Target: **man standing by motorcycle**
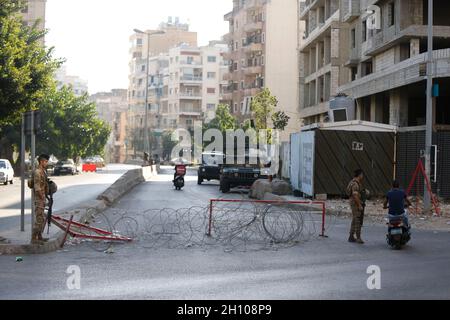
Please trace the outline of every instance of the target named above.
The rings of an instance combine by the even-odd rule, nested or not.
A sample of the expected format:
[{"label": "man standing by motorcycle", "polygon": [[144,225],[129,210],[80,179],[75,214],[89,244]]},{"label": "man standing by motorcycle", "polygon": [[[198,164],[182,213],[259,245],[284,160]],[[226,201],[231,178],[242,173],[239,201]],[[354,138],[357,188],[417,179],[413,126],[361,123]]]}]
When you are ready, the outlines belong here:
[{"label": "man standing by motorcycle", "polygon": [[384,202],[384,209],[389,209],[389,219],[400,217],[398,216],[403,216],[403,220],[405,225],[408,229],[410,228],[408,216],[407,211],[404,209],[412,205],[408,198],[404,190],[399,188],[401,187],[399,183],[396,179],[393,183],[393,188],[387,193],[386,198]]}]

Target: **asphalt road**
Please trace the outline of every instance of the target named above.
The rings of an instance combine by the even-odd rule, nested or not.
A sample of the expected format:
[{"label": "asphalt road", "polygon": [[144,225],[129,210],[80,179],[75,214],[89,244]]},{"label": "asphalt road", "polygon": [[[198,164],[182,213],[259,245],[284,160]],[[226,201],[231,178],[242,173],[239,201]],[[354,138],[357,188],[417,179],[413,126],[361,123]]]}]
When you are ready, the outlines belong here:
[{"label": "asphalt road", "polygon": [[[388,248],[385,242],[385,228],[381,226],[367,226],[364,230],[365,246],[347,243],[349,220],[334,220],[328,232],[329,238],[314,237],[308,241],[287,249],[244,252],[236,251],[227,252],[218,246],[207,248],[161,249],[147,249],[144,242],[117,247],[114,254],[96,252],[84,244],[66,247],[64,251],[38,256],[24,256],[22,262],[16,262],[15,257],[0,256],[0,298],[5,299],[229,299],[234,300],[251,299],[450,299],[450,233],[440,233],[425,231],[414,231],[412,243],[399,252]],[[171,207],[206,206],[208,198],[221,197],[216,182],[197,187],[195,175],[189,176],[184,191],[178,192],[171,187],[171,171],[167,171],[154,180],[140,185],[121,200],[113,210],[121,210],[130,212]],[[81,273],[81,289],[68,290],[67,281],[69,276],[66,272],[70,265],[79,266]],[[381,271],[381,290],[368,290],[368,266],[378,266]],[[231,194],[231,198],[239,198],[240,194]]]}]

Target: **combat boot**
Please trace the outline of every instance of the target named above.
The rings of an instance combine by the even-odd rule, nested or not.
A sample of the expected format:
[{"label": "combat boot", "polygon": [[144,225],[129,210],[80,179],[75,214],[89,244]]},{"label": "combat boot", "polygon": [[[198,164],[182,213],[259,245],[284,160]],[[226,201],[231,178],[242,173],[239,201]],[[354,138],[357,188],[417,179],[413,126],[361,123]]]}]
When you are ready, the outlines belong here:
[{"label": "combat boot", "polygon": [[44,241],[39,239],[39,234],[35,232],[33,232],[32,237],[31,244],[38,245],[43,245],[45,242]]},{"label": "combat boot", "polygon": [[362,244],[366,243],[361,239],[361,234],[359,233],[357,233],[357,236],[355,242],[358,244]]},{"label": "combat boot", "polygon": [[356,241],[356,237],[355,239],[354,234],[350,234],[348,241],[348,242],[353,243],[357,242]]}]

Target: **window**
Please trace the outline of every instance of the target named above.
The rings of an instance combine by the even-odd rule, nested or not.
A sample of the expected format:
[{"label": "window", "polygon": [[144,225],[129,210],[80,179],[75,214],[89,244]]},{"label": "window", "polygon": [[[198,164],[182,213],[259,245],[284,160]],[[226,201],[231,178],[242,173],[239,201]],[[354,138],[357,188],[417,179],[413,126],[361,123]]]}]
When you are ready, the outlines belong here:
[{"label": "window", "polygon": [[187,125],[192,125],[193,124],[193,120],[191,119],[187,119],[186,122]]},{"label": "window", "polygon": [[214,104],[207,104],[207,110],[210,111],[214,111],[216,109],[216,105]]},{"label": "window", "polygon": [[357,72],[358,68],[356,67],[352,67],[351,70],[351,81],[355,81],[357,78]]},{"label": "window", "polygon": [[262,33],[262,39],[261,41],[264,45],[265,41],[265,33]]},{"label": "window", "polygon": [[145,72],[146,68],[146,66],[144,65],[141,66],[141,71],[144,72]]},{"label": "window", "polygon": [[240,106],[241,104],[241,113],[244,113],[244,102],[241,102]]},{"label": "window", "polygon": [[388,25],[389,27],[395,25],[395,2],[392,2],[388,4]]},{"label": "window", "polygon": [[136,42],[137,46],[142,46],[143,42],[143,39],[142,38],[138,38],[137,40],[136,38]]},{"label": "window", "polygon": [[207,88],[207,93],[210,94],[215,94],[216,93],[216,89],[214,88]]},{"label": "window", "polygon": [[367,20],[364,20],[362,23],[362,42],[366,42],[367,40]]},{"label": "window", "polygon": [[207,72],[207,78],[210,79],[215,79],[216,77],[216,73],[214,72]]},{"label": "window", "polygon": [[356,30],[354,27],[351,31],[351,45],[353,49],[356,48]]},{"label": "window", "polygon": [[244,88],[244,81],[241,81],[241,90],[245,89]]},{"label": "window", "polygon": [[216,56],[208,56],[207,60],[209,64],[210,63],[216,63],[217,59]]},{"label": "window", "polygon": [[234,108],[233,112],[236,113],[237,113],[238,104],[236,103],[234,103]]}]

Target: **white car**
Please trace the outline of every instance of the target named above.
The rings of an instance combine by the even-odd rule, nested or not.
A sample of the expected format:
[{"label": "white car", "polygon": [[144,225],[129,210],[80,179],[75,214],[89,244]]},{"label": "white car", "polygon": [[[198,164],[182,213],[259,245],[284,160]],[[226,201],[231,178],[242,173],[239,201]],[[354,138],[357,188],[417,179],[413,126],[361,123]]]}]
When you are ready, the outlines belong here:
[{"label": "white car", "polygon": [[5,185],[7,185],[9,181],[11,185],[12,183],[13,185],[14,171],[9,161],[9,160],[4,159],[0,159],[0,183],[2,183]]}]

